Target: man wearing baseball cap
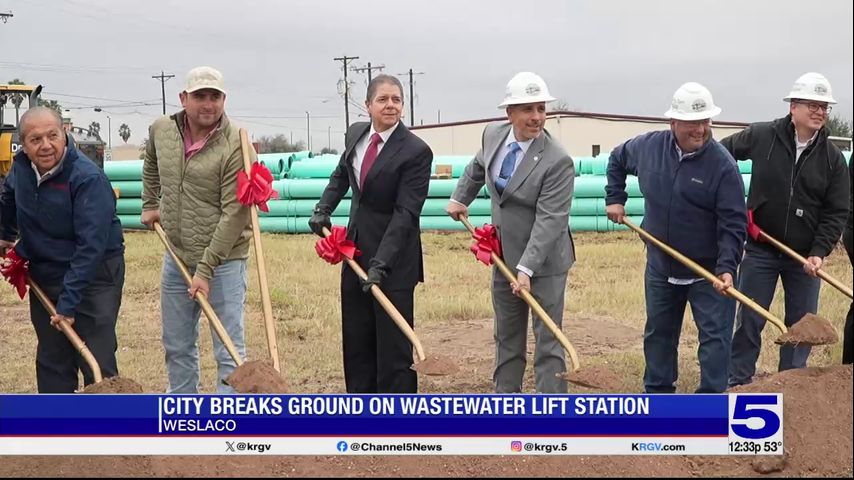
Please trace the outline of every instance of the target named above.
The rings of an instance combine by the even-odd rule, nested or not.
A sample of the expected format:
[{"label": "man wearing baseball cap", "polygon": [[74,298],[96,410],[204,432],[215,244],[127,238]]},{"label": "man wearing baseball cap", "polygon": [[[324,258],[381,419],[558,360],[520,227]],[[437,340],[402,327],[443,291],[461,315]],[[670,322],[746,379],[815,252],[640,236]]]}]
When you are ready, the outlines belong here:
[{"label": "man wearing baseball cap", "polygon": [[[517,270],[517,281],[510,285],[497,270],[493,273],[492,289],[495,324],[496,355],[493,379],[496,393],[520,393],[526,364],[527,330],[530,309],[519,295],[522,289],[529,290],[560,329],[562,323],[566,284],[569,269],[575,260],[574,247],[569,228],[569,210],[574,188],[575,170],[572,160],[559,143],[544,128],[546,117],[546,103],[554,101],[543,79],[532,72],[520,72],[508,82],[503,102],[498,106],[507,113],[508,120],[489,124],[484,129],[482,147],[463,173],[447,207],[448,214],[456,220],[468,214],[467,207],[486,183],[492,202],[492,220],[498,231],[504,261]],[[534,368],[537,393],[567,393],[567,382],[558,376],[566,371],[563,347],[538,316],[534,315],[532,326],[535,338]]]},{"label": "man wearing baseball cap", "polygon": [[[779,276],[785,292],[785,323],[789,328],[807,313],[816,313],[820,288],[818,271],[842,234],[849,208],[849,177],[844,158],[838,148],[828,140],[827,119],[835,102],[829,81],[820,73],[810,72],[798,78],[783,101],[788,102],[789,115],[769,122],[754,123],[743,131],[726,138],[721,142],[737,160],[752,159],[752,176],[747,203],[756,226],[777,240],[785,244],[807,259],[809,265],[803,265],[753,235],[748,239],[740,274],[739,290],[765,308],[771,305]],[[761,347],[761,333],[766,321],[751,310],[739,307],[733,341],[729,382],[731,386],[751,383]],[[811,349],[809,345],[781,345],[778,366],[779,371],[805,367]]]},{"label": "man wearing baseball cap", "polygon": [[[238,127],[230,122],[224,113],[226,93],[222,74],[214,68],[202,66],[193,69],[187,74],[185,86],[179,96],[183,109],[173,115],[161,117],[151,125],[144,158],[142,223],[152,227],[154,222],[160,222],[178,256],[193,274],[192,286],[188,289],[178,267],[169,254],[164,255],[161,283],[162,338],[165,351],[170,393],[197,393],[199,388],[198,327],[200,307],[193,301],[197,292],[205,293],[241,356],[245,357],[243,307],[246,291],[246,267],[251,229],[249,222],[249,209],[239,202],[237,196],[237,173],[243,169]],[[212,334],[215,355],[218,365],[217,393],[232,393],[233,389],[223,382],[237,366],[217,336]]]},{"label": "man wearing baseball cap", "polygon": [[696,393],[721,393],[727,389],[727,370],[736,302],[723,292],[733,284],[742,255],[747,223],[743,184],[736,163],[728,152],[712,138],[711,118],[720,114],[709,90],[699,83],[689,82],[682,85],[673,95],[670,109],[664,115],[670,119],[670,130],[650,132],[629,140],[612,150],[607,169],[606,211],[610,221],[624,223],[627,174],[636,175],[644,198],[643,229],[714,274],[718,281],[710,283],[654,245],[647,245],[647,260],[644,281],[647,316],[643,342],[645,363],[644,386],[646,393],[675,393],[678,374],[678,346],[686,305],[690,304],[698,332],[698,358],[700,365],[700,380]]}]

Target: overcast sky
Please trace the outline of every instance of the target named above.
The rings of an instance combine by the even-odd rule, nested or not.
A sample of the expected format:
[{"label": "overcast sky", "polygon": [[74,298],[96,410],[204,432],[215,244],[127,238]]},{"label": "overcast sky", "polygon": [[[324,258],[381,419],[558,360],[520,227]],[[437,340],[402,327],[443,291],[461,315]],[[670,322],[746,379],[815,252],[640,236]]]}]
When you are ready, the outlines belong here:
[{"label": "overcast sky", "polygon": [[[114,147],[122,142],[117,133],[120,123],[127,123],[133,131],[129,143],[140,143],[149,125],[161,112],[161,84],[151,77],[163,71],[176,77],[166,82],[167,112],[177,111],[186,71],[204,63],[222,70],[228,92],[226,112],[256,136],[279,133],[306,140],[306,111],[310,112],[314,151],[328,145],[341,149],[345,124],[342,64],[333,57],[358,56],[352,66],[385,65],[384,73],[424,72],[415,76],[415,123],[462,121],[498,115],[506,83],[518,71],[534,71],[544,77],[553,96],[563,99],[571,109],[602,113],[659,116],[668,108],[673,91],[686,80],[706,84],[723,112],[718,120],[751,122],[771,119],[788,113],[782,100],[799,74],[813,70],[828,76],[837,102],[834,112],[852,120],[852,2],[848,0],[623,1],[495,0],[336,1],[102,0],[0,0],[0,12],[15,15],[0,27],[0,83],[16,78],[45,85],[44,98],[55,99],[71,110],[77,126],[100,121],[106,142],[107,114],[111,115]],[[354,104],[364,104],[366,74],[349,73]],[[350,106],[350,121],[366,120],[357,106]]]}]

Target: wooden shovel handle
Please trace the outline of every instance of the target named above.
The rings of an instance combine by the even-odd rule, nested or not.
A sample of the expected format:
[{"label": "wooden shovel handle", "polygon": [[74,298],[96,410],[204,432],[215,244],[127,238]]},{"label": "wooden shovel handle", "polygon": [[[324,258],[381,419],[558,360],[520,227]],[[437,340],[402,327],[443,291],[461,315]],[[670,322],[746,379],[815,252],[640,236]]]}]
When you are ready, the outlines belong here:
[{"label": "wooden shovel handle", "polygon": [[[523,299],[557,339],[566,351],[569,357],[574,372],[580,370],[580,363],[576,351],[568,339],[558,327],[529,291],[525,289],[520,290]],[[499,270],[511,284],[516,282],[517,278],[496,253],[492,252],[492,260],[497,266]],[[473,235],[475,232],[474,228],[465,216],[459,216],[460,220]]]},{"label": "wooden shovel handle", "polygon": [[[652,243],[684,265],[713,284],[720,280],[695,262],[674,249],[641,228],[633,224],[628,218],[624,217],[623,223],[646,240]],[[725,289],[725,293],[750,308],[770,322],[784,334],[788,331],[784,323],[764,308],[743,294],[733,287]]]},{"label": "wooden shovel handle", "polygon": [[[418,361],[415,363],[423,362],[426,358],[423,348],[420,341],[412,328],[392,303],[377,285],[372,285],[371,290],[373,295],[414,347]],[[350,267],[360,279],[367,279],[367,275],[357,261],[344,257]],[[331,235],[330,230],[323,226],[323,232],[325,236]]]},{"label": "wooden shovel handle", "polygon": [[[270,292],[267,275],[265,258],[262,245],[258,209],[256,205],[250,207],[251,221],[259,280],[260,291],[266,336],[269,353],[273,363],[273,368],[279,373],[280,368],[276,333],[273,318]],[[247,131],[241,127],[239,131],[241,144],[241,150],[246,174],[250,175],[251,165],[249,151],[250,147]]]},{"label": "wooden shovel handle", "polygon": [[[764,231],[760,230],[760,237],[765,240],[794,259],[805,265],[809,263],[808,260],[796,252],[786,245],[772,237]],[[831,285],[850,298],[854,298],[854,293],[851,288],[848,287],[838,280],[823,270],[819,268],[817,275]]]},{"label": "wooden shovel handle", "polygon": [[[239,367],[243,362],[238,352],[230,337],[209,302],[205,294],[201,292],[197,292],[195,299],[200,305],[212,328],[222,342],[228,352]],[[188,286],[192,286],[192,277],[187,268],[174,251],[163,229],[159,222],[154,222],[153,226],[159,237],[171,256],[174,262],[178,267]]]},{"label": "wooden shovel handle", "polygon": [[[89,366],[92,371],[95,383],[103,381],[101,370],[94,356],[69,323],[62,320],[59,324],[62,331]],[[35,281],[28,276],[27,280],[30,288],[51,316],[57,315],[56,307],[51,300]]]}]

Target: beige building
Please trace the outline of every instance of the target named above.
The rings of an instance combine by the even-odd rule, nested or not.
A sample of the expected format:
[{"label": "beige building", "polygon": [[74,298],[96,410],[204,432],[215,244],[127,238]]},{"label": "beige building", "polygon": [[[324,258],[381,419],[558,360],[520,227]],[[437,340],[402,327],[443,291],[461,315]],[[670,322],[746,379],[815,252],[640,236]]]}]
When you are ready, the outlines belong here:
[{"label": "beige building", "polygon": [[[570,155],[575,157],[594,156],[600,153],[606,153],[616,146],[633,137],[646,132],[669,129],[669,119],[662,117],[648,117],[563,111],[549,112],[546,128],[552,136],[558,139]],[[470,121],[412,127],[412,131],[426,142],[433,151],[434,155],[473,155],[479,150],[484,126],[490,122],[507,119],[505,117],[498,117]],[[745,128],[747,123],[713,122],[714,137],[719,140]]]}]

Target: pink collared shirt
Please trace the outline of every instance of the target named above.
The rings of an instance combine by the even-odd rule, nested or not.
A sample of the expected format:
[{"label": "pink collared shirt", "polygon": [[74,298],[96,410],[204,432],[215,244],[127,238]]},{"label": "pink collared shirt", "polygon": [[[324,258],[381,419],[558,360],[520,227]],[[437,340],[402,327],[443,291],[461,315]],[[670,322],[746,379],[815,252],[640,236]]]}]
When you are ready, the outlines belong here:
[{"label": "pink collared shirt", "polygon": [[184,120],[184,127],[183,131],[185,160],[188,160],[202,149],[206,143],[211,137],[220,127],[220,123],[203,138],[195,143],[192,143],[192,138],[188,122],[185,115]]}]

